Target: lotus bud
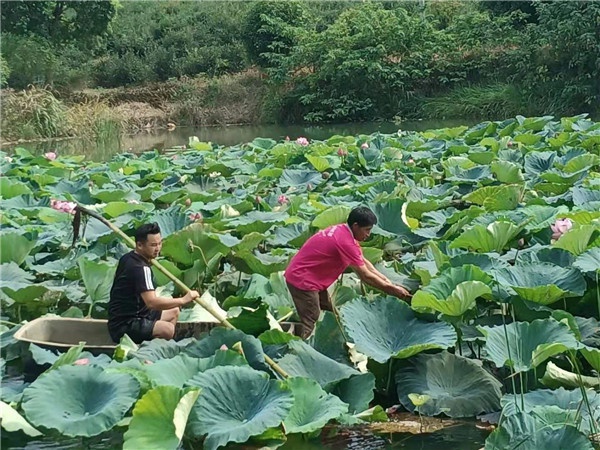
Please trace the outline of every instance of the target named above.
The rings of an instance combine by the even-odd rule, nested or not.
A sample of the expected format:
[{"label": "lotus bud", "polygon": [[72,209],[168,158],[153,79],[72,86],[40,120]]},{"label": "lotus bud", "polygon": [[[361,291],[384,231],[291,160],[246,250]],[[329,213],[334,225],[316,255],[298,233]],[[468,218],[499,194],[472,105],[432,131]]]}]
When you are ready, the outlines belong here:
[{"label": "lotus bud", "polygon": [[508,141],[507,143],[507,147],[513,147],[513,143],[512,141]]},{"label": "lotus bud", "polygon": [[228,349],[227,345],[223,344],[222,346],[221,344],[220,350],[224,351],[228,350]]},{"label": "lotus bud", "polygon": [[217,171],[213,171],[215,172],[211,172],[209,175],[210,178],[216,178],[222,175],[221,174],[221,173]]},{"label": "lotus bud", "polygon": [[286,136],[285,139],[286,142],[290,141],[290,137],[288,136]]},{"label": "lotus bud", "polygon": [[203,217],[201,213],[199,212],[195,213],[193,213],[189,215],[190,220],[193,221],[202,221],[203,219]]},{"label": "lotus bud", "polygon": [[47,160],[52,161],[53,161],[57,158],[57,154],[55,152],[51,151],[51,152],[44,153],[44,156]]},{"label": "lotus bud", "polygon": [[190,198],[186,198],[185,203],[185,204],[187,207],[191,206],[191,202],[192,203]]},{"label": "lotus bud", "polygon": [[309,140],[304,137],[300,137],[296,139],[296,143],[301,146],[308,146],[309,144]]},{"label": "lotus bud", "polygon": [[10,163],[14,162],[13,161],[13,158],[9,157],[10,156],[5,156],[4,158],[5,162]]},{"label": "lotus bud", "polygon": [[119,168],[118,171],[122,176],[124,173],[124,172],[123,168]]},{"label": "lotus bud", "polygon": [[331,175],[327,172],[323,172],[321,176],[322,176],[323,179],[327,180],[330,176]]},{"label": "lotus bud", "polygon": [[364,150],[369,148],[369,144],[365,142],[366,143],[361,144],[361,149],[363,149]]},{"label": "lotus bud", "polygon": [[415,163],[415,162],[413,158],[410,158],[408,159],[406,164],[411,166],[416,164]]},{"label": "lotus bud", "polygon": [[255,202],[257,203],[261,203],[263,201],[262,197],[257,195],[255,198]]},{"label": "lotus bud", "polygon": [[311,183],[307,183],[307,190],[310,191],[313,189],[313,185]]},{"label": "lotus bud", "polygon": [[283,205],[284,204],[289,203],[289,201],[287,197],[283,194],[279,196],[278,199],[279,204]]},{"label": "lotus bud", "polygon": [[348,151],[342,148],[338,148],[337,154],[339,155],[337,156],[344,157],[348,155]]}]

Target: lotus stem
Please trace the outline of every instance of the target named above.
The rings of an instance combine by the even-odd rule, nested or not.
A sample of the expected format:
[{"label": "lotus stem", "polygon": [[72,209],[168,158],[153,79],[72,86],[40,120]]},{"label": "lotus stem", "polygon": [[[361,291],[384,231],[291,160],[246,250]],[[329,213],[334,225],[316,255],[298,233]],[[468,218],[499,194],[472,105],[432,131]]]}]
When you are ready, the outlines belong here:
[{"label": "lotus stem", "polygon": [[[135,248],[135,242],[120,229],[114,225],[109,221],[99,214],[84,207],[78,204],[76,208],[76,216],[80,211],[100,221],[125,240],[130,247]],[[221,323],[224,327],[231,329],[236,329],[224,316],[217,311],[207,302],[199,297],[193,300],[207,311]],[[177,286],[186,293],[192,290],[157,261],[151,258],[148,262],[159,270]],[[265,354],[264,356],[265,360],[273,370],[285,378],[290,377],[277,363]],[[20,321],[20,309],[18,309],[19,316]]]},{"label": "lotus stem", "polygon": [[591,408],[585,387],[583,383],[582,376],[573,351],[572,350],[568,352],[568,357],[570,361],[573,368],[577,374],[578,385],[581,391],[582,397],[588,410],[589,415],[590,419],[590,426],[591,424],[593,434],[597,434],[596,422],[594,416],[594,414]]}]

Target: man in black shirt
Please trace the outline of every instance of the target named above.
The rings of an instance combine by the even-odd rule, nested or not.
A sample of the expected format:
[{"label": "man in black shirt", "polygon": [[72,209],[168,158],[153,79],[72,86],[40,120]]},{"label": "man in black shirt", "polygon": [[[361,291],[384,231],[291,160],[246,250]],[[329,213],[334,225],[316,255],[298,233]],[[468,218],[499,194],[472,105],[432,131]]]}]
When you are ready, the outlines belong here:
[{"label": "man in black shirt", "polygon": [[158,297],[155,292],[155,284],[149,261],[159,255],[162,245],[160,229],[157,223],[141,225],[135,232],[136,249],[122,256],[119,261],[110,295],[108,327],[113,341],[118,342],[124,334],[128,334],[131,339],[137,343],[157,337],[167,339],[173,338],[180,307],[192,301],[200,295],[194,290],[187,293],[184,297],[178,298]]}]

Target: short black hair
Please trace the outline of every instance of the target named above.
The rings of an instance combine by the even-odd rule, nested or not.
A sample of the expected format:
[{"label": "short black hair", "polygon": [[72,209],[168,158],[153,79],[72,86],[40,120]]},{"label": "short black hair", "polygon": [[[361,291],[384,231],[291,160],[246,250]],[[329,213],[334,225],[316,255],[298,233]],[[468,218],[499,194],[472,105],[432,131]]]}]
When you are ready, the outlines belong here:
[{"label": "short black hair", "polygon": [[353,209],[350,213],[347,220],[348,225],[351,226],[356,223],[361,227],[366,227],[374,225],[377,223],[377,218],[373,212],[368,207],[360,206]]},{"label": "short black hair", "polygon": [[147,241],[148,235],[160,234],[161,230],[157,222],[150,223],[144,224],[137,228],[135,232],[135,239],[136,243],[139,242],[143,242]]}]

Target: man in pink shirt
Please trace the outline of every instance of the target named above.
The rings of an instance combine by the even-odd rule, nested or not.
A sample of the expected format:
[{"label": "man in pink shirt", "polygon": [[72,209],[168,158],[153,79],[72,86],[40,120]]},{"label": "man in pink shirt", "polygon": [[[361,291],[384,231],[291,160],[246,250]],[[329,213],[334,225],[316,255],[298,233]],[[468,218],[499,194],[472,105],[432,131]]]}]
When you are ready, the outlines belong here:
[{"label": "man in pink shirt", "polygon": [[375,268],[368,260],[364,259],[359,242],[368,238],[377,219],[374,213],[367,207],[357,207],[351,211],[346,224],[339,224],[320,231],[308,239],[291,261],[284,275],[301,321],[300,335],[304,340],[311,334],[322,309],[332,311],[331,300],[327,290],[349,266],[363,282],[386,293],[408,301],[412,295],[403,287],[395,285]]}]

